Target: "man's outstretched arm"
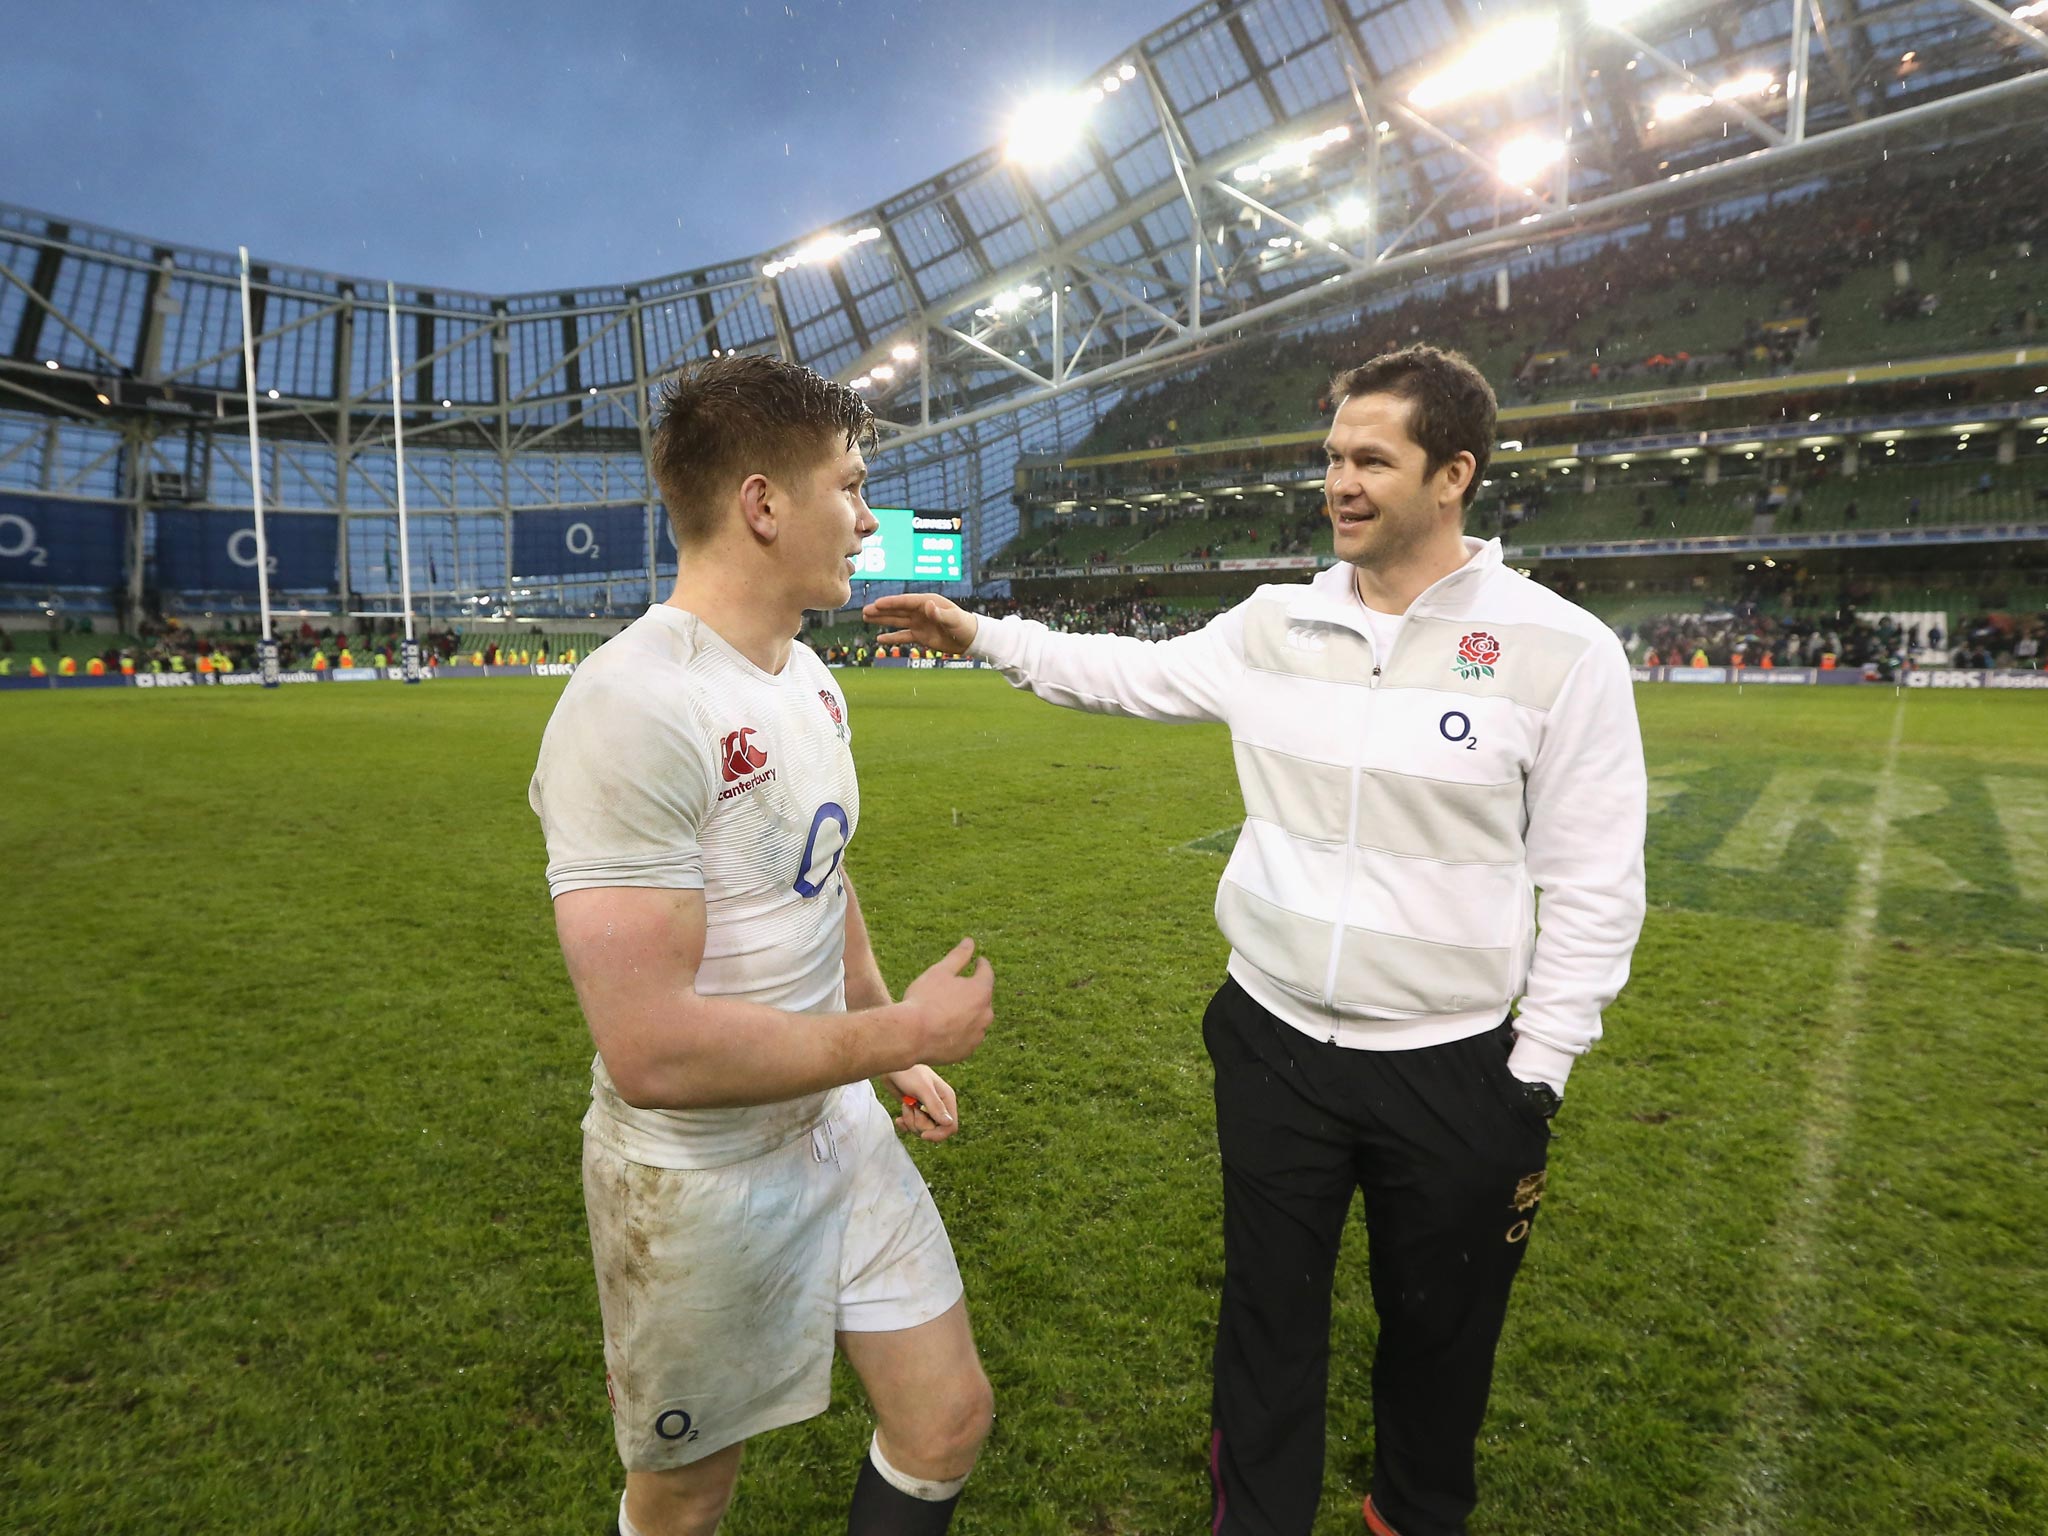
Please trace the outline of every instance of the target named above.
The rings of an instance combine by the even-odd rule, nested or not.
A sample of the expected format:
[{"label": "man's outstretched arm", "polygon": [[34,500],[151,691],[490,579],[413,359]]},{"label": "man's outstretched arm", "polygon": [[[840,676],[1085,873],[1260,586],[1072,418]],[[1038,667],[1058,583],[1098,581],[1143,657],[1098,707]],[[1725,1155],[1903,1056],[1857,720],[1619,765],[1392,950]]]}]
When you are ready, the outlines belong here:
[{"label": "man's outstretched arm", "polygon": [[908,642],[942,651],[971,654],[993,664],[1011,683],[1063,707],[1166,721],[1224,721],[1242,669],[1241,609],[1226,611],[1203,630],[1160,643],[1108,635],[1057,634],[1038,622],[1013,617],[995,621],[975,616],[937,594],[897,594],[867,604],[863,617],[869,622],[896,626],[880,637],[881,643]]}]

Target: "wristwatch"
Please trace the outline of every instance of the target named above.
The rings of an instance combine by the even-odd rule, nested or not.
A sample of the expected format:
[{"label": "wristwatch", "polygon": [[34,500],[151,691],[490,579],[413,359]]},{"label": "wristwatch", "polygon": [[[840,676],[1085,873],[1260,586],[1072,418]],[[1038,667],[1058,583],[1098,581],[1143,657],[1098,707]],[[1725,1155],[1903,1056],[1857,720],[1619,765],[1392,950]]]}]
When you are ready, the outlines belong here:
[{"label": "wristwatch", "polygon": [[1561,1095],[1545,1081],[1518,1079],[1523,1093],[1531,1106],[1547,1121],[1554,1117],[1561,1105]]}]

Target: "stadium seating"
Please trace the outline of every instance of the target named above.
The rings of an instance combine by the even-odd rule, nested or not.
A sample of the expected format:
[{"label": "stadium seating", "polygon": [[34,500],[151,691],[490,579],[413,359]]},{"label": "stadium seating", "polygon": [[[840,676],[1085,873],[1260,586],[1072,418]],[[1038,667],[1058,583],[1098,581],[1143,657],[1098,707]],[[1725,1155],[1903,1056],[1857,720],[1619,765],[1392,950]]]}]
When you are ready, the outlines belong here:
[{"label": "stadium seating", "polygon": [[[1858,477],[1830,476],[1816,483],[1798,486],[1799,507],[1777,511],[1770,531],[1781,533],[1830,531],[1852,527],[1901,527],[1907,525],[1910,499],[1920,498],[1917,524],[1927,526],[2019,521],[2043,515],[2037,491],[2048,490],[2048,460],[2022,459],[2010,466],[1993,466],[1987,453],[1983,461],[1881,467],[1867,459]],[[1754,499],[1761,482],[1752,478],[1729,480],[1711,488],[1694,482],[1683,504],[1669,482],[1639,469],[1631,474],[1602,467],[1597,491],[1581,492],[1567,480],[1552,480],[1546,506],[1502,534],[1507,542],[1526,547],[1568,543],[1743,534],[1755,530]],[[1638,497],[1646,495],[1653,520],[1644,528]],[[1989,492],[1978,491],[1980,477],[1988,472],[1993,477]]]},{"label": "stadium seating", "polygon": [[[1682,502],[1665,467],[1645,464],[1624,472],[1612,464],[1598,467],[1596,490],[1588,492],[1572,477],[1497,479],[1475,508],[1469,528],[1521,546],[1735,535],[1759,531],[1753,507],[1762,479],[1738,475],[1712,487],[1693,479]],[[1769,531],[1784,533],[1989,523],[2034,520],[2048,514],[2048,458],[2021,458],[2011,465],[1995,465],[1987,443],[1980,458],[1897,465],[1867,449],[1858,476],[1831,475],[1797,485],[1798,505],[1777,511]],[[1285,524],[1272,502],[1249,500],[1206,518],[1183,518],[1147,527],[1073,525],[1060,533],[1058,560],[1015,553],[1046,549],[1046,529],[1033,529],[994,558],[996,566],[1085,563],[1089,551],[1103,549],[1121,563],[1144,563],[1192,558],[1198,548],[1217,560],[1269,555]],[[1548,491],[1538,510],[1518,514],[1514,506],[1524,487],[1541,483]],[[1327,534],[1312,515],[1296,526],[1309,534],[1308,549],[1327,550]],[[1920,498],[1917,519],[1907,514],[1914,497]],[[1980,477],[1990,474],[1990,489],[1980,489]],[[1641,518],[1645,504],[1652,515],[1647,527]]]},{"label": "stadium seating", "polygon": [[[1801,204],[1696,237],[1743,253],[1748,275],[1717,285],[1694,256],[1676,261],[1647,235],[1629,246],[1594,252],[1577,268],[1551,268],[1526,280],[1527,297],[1499,313],[1485,290],[1416,301],[1288,337],[1246,344],[1198,373],[1180,376],[1126,398],[1075,451],[1082,455],[1307,428],[1324,418],[1322,399],[1334,371],[1385,345],[1419,338],[1464,351],[1494,383],[1505,404],[1772,372],[1780,366],[1758,326],[1811,322],[1795,358],[1802,369],[1966,351],[2048,331],[2041,324],[2037,257],[2016,253],[2031,246],[1925,241],[1910,250],[1910,271],[1929,308],[1901,302],[1890,259],[1908,251],[1882,245],[1857,226],[1843,226],[1791,259],[1779,259],[1771,246],[1817,215]],[[1529,366],[1538,354],[1556,354],[1553,368]]]},{"label": "stadium seating", "polygon": [[133,648],[141,644],[136,637],[127,634],[66,632],[59,635],[59,647],[55,650],[50,649],[48,627],[26,625],[8,630],[13,640],[17,671],[25,669],[28,656],[41,656],[47,663],[68,655],[82,663],[90,657],[101,655],[110,648],[117,650]]},{"label": "stadium seating", "polygon": [[496,628],[462,631],[457,637],[456,658],[463,661],[473,653],[487,652],[492,645],[535,653],[544,648],[551,659],[558,658],[572,648],[580,660],[600,645],[606,637],[596,633],[553,633],[537,638],[515,631],[510,633],[503,627]]},{"label": "stadium seating", "polygon": [[[1023,558],[1034,564],[1067,566],[1086,564],[1093,555],[1114,556],[1121,561],[1125,552],[1147,537],[1147,529],[1126,524],[1099,526],[1086,523],[1070,523],[1056,528],[1046,537],[1034,537]],[[1047,534],[1047,529],[1032,530],[1034,535]],[[1016,558],[1006,549],[1004,559]]]}]

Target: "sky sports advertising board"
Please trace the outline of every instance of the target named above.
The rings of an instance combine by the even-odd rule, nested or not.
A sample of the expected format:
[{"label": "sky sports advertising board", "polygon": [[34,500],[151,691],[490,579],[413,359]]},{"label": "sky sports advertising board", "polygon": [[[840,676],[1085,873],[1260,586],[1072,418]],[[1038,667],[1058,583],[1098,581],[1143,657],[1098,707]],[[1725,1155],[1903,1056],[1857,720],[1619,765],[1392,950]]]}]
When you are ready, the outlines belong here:
[{"label": "sky sports advertising board", "polygon": [[955,582],[963,580],[963,520],[959,514],[915,511],[909,509],[873,508],[872,513],[881,526],[865,540],[853,576],[860,580]]}]

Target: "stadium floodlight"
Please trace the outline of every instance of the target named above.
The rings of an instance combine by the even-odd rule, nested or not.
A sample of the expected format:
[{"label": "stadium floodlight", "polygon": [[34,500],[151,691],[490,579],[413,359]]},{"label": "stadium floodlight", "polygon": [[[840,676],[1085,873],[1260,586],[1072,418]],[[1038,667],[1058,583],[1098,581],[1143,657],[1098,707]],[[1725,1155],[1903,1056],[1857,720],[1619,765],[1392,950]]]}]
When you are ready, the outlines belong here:
[{"label": "stadium floodlight", "polygon": [[873,379],[867,375],[860,375],[850,381],[850,387],[858,392],[872,387]]},{"label": "stadium floodlight", "polygon": [[1586,11],[1590,20],[1617,28],[1626,25],[1657,5],[1660,0],[1589,0]]},{"label": "stadium floodlight", "polygon": [[770,261],[761,268],[764,277],[774,278],[798,266],[831,260],[854,247],[880,238],[881,231],[875,227],[866,227],[849,234],[833,234],[821,237],[784,256]]},{"label": "stadium floodlight", "polygon": [[872,372],[872,378],[885,382],[893,381],[895,374],[893,366],[886,364],[876,365]]},{"label": "stadium floodlight", "polygon": [[992,297],[990,304],[975,311],[976,317],[991,320],[1007,317],[1019,311],[1026,303],[1044,296],[1044,289],[1034,284],[1023,284],[1015,288],[1000,291]]},{"label": "stadium floodlight", "polygon": [[1409,103],[1424,110],[1444,105],[1480,91],[1493,91],[1526,78],[1547,66],[1555,55],[1559,29],[1558,16],[1544,12],[1510,21],[1480,37],[1446,66],[1421,80],[1408,94]]},{"label": "stadium floodlight", "polygon": [[1353,197],[1340,202],[1336,210],[1336,218],[1339,225],[1347,229],[1355,229],[1364,226],[1370,222],[1370,210],[1365,200]]},{"label": "stadium floodlight", "polygon": [[1351,131],[1349,125],[1339,124],[1321,133],[1283,144],[1254,162],[1239,166],[1232,172],[1233,180],[1244,183],[1265,179],[1285,170],[1305,168],[1321,151],[1350,139]]},{"label": "stadium floodlight", "polygon": [[1310,217],[1304,221],[1302,227],[1305,233],[1317,239],[1326,239],[1335,227],[1334,221],[1330,215],[1318,214]]},{"label": "stadium floodlight", "polygon": [[1714,88],[1712,95],[1715,101],[1726,101],[1770,93],[1775,83],[1773,76],[1767,71],[1749,71]]},{"label": "stadium floodlight", "polygon": [[1712,98],[1706,94],[1688,91],[1664,94],[1657,99],[1653,109],[1652,124],[1675,121],[1711,104]]},{"label": "stadium floodlight", "polygon": [[1136,76],[1136,68],[1128,62],[1119,66],[1117,72],[1120,79],[1126,82],[1134,80]]},{"label": "stadium floodlight", "polygon": [[894,361],[908,363],[917,361],[919,355],[918,350],[915,346],[907,343],[900,343],[892,347],[890,355]]},{"label": "stadium floodlight", "polygon": [[1123,82],[1118,75],[1112,73],[1105,76],[1100,83],[1101,90],[1106,93],[1113,94],[1121,88]]},{"label": "stadium floodlight", "polygon": [[55,371],[60,370],[60,363],[55,359],[45,359],[45,367],[50,370]]},{"label": "stadium floodlight", "polygon": [[1497,167],[1502,178],[1510,184],[1528,190],[1528,186],[1542,171],[1562,158],[1566,149],[1560,140],[1534,135],[1524,135],[1504,145],[1498,154]]},{"label": "stadium floodlight", "polygon": [[2038,16],[2048,16],[2048,0],[2032,0],[2032,3],[2022,4],[2011,13],[2014,20],[2025,20]]},{"label": "stadium floodlight", "polygon": [[1091,103],[1085,94],[1046,94],[1029,100],[1013,117],[1004,148],[1007,159],[1024,165],[1042,165],[1051,163],[1073,150],[1081,140]]},{"label": "stadium floodlight", "polygon": [[1716,102],[1728,102],[1775,93],[1779,87],[1773,76],[1767,71],[1751,71],[1714,87],[1710,93],[1687,91],[1666,94],[1656,101],[1652,122],[1675,121]]},{"label": "stadium floodlight", "polygon": [[95,399],[103,406],[110,406],[112,402],[110,397],[107,393],[101,392],[96,394]]}]

